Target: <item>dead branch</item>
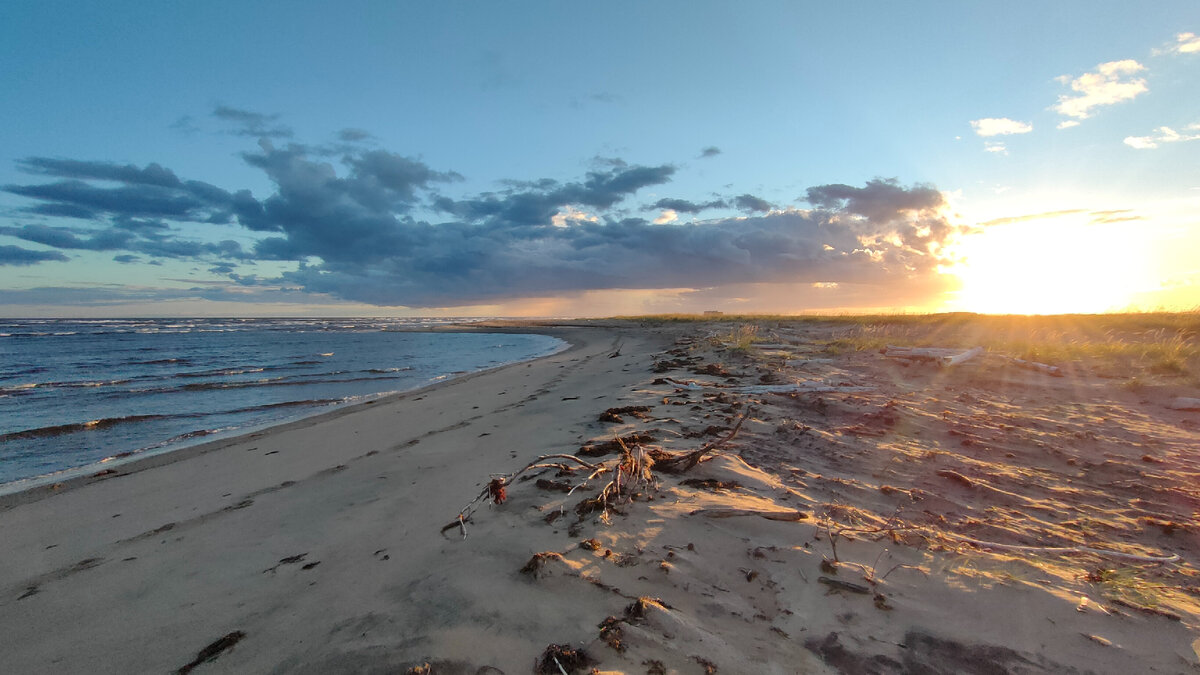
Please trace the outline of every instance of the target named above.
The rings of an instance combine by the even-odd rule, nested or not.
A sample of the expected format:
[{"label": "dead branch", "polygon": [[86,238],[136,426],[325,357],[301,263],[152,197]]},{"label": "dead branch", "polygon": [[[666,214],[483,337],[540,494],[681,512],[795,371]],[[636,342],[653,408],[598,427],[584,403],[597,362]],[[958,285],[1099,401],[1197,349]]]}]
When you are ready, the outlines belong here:
[{"label": "dead branch", "polygon": [[585,461],[573,455],[563,454],[548,454],[539,456],[523,467],[507,475],[494,475],[477,496],[461,509],[456,519],[442,528],[442,532],[457,526],[461,529],[464,540],[466,536],[465,523],[484,498],[490,497],[495,503],[500,504],[506,499],[506,488],[518,476],[528,471],[540,468],[558,468],[564,470],[570,469],[563,463],[544,463],[548,459],[561,459],[575,462],[586,468],[594,470],[600,469],[597,465]]},{"label": "dead branch", "polygon": [[789,522],[794,522],[806,519],[810,516],[806,512],[795,510],[765,510],[730,508],[704,508],[691,511],[688,515],[702,515],[709,518],[727,518],[743,516],[758,516],[770,520]]},{"label": "dead branch", "polygon": [[754,410],[749,406],[739,419],[729,434],[709,443],[697,450],[663,459],[658,461],[656,465],[661,472],[676,474],[686,472],[698,464],[706,454],[731,441],[738,433],[743,424]]}]

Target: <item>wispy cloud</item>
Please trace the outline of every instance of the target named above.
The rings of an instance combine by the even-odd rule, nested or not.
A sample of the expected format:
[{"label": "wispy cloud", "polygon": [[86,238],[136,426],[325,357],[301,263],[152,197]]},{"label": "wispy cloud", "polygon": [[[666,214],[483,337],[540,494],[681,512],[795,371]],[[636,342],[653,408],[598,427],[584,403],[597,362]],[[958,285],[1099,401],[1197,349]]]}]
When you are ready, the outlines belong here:
[{"label": "wispy cloud", "polygon": [[715,146],[709,146],[702,149],[700,153],[699,158],[709,158],[714,157],[722,153],[721,149]]},{"label": "wispy cloud", "polygon": [[991,153],[1007,155],[1008,154],[1006,145],[1002,142],[987,142],[985,145],[985,150]]},{"label": "wispy cloud", "polygon": [[269,115],[223,105],[217,105],[212,112],[213,117],[233,125],[232,134],[257,138],[290,138],[294,135],[290,127],[277,123],[280,115],[276,114]]},{"label": "wispy cloud", "polygon": [[1136,149],[1156,149],[1160,144],[1193,141],[1200,139],[1200,123],[1195,123],[1185,127],[1183,134],[1169,127],[1162,126],[1155,129],[1149,136],[1132,136],[1124,138],[1124,143]]},{"label": "wispy cloud", "polygon": [[[1135,60],[1128,59],[1100,64],[1095,71],[1085,73],[1073,79],[1069,76],[1062,76],[1056,79],[1064,84],[1069,84],[1074,94],[1061,94],[1058,103],[1051,108],[1058,113],[1075,121],[1089,118],[1094,108],[1111,105],[1133,99],[1148,90],[1145,79],[1134,75],[1147,69]],[[1062,123],[1058,128],[1065,128]]]},{"label": "wispy cloud", "polygon": [[983,137],[990,137],[1000,135],[1022,134],[1031,132],[1033,128],[1032,124],[1005,118],[982,118],[969,122],[977,135]]},{"label": "wispy cloud", "polygon": [[58,251],[37,251],[10,245],[0,245],[0,266],[29,266],[49,261],[67,261],[68,257]]},{"label": "wispy cloud", "polygon": [[1154,54],[1158,55],[1170,53],[1181,54],[1195,54],[1200,53],[1200,37],[1194,33],[1190,32],[1182,32],[1177,34],[1174,43],[1159,49],[1154,49]]}]

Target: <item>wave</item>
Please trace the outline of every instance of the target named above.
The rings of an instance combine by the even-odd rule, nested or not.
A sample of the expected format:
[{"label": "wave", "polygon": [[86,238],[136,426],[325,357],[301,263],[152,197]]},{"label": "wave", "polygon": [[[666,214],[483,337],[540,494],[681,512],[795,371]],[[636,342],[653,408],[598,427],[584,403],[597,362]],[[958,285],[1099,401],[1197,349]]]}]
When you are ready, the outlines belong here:
[{"label": "wave", "polygon": [[126,361],[126,365],[188,365],[193,362],[189,359],[185,358],[160,358],[162,359],[140,360]]},{"label": "wave", "polygon": [[135,415],[123,417],[106,418],[80,423],[75,423],[42,427],[7,433],[0,435],[0,442],[52,437],[81,432],[107,429],[119,425],[175,417],[170,415]]}]

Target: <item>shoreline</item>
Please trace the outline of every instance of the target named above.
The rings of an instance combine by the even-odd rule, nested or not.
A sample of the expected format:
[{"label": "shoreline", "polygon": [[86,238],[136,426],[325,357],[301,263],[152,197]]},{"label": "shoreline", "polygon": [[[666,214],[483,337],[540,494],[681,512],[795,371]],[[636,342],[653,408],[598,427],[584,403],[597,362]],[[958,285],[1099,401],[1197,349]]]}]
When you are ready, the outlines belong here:
[{"label": "shoreline", "polygon": [[26,477],[0,484],[0,511],[95,482],[133,473],[187,459],[193,456],[222,449],[248,436],[270,433],[307,422],[318,423],[327,417],[332,418],[374,404],[395,402],[435,387],[544,358],[576,348],[570,341],[546,331],[516,329],[510,326],[500,326],[493,330],[481,329],[487,322],[449,324],[392,331],[400,333],[424,333],[457,332],[538,334],[561,338],[567,345],[551,353],[523,360],[459,374],[449,373],[434,380],[402,391],[380,394],[363,401],[333,404],[330,409],[281,421],[250,425],[231,434],[212,439],[145,447],[137,450],[120,452],[100,460],[77,466],[65,468],[52,473]]}]

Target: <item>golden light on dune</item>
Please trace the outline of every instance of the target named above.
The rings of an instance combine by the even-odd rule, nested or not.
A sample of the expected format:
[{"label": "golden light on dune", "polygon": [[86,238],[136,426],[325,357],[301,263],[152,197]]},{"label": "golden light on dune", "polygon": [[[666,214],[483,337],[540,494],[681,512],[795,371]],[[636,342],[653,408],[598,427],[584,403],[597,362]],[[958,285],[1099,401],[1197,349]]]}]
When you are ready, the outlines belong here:
[{"label": "golden light on dune", "polygon": [[1146,248],[1129,230],[1127,223],[1091,224],[1085,220],[1063,217],[989,226],[980,232],[964,236],[953,251],[960,261],[946,271],[958,277],[962,287],[951,304],[953,309],[983,313],[1018,314],[1092,313],[1128,309],[1136,295],[1152,284]]}]

